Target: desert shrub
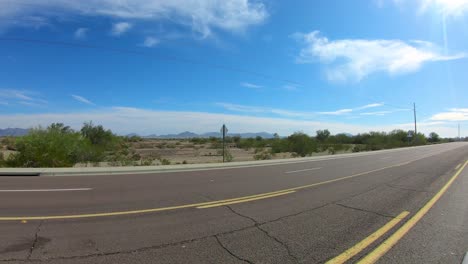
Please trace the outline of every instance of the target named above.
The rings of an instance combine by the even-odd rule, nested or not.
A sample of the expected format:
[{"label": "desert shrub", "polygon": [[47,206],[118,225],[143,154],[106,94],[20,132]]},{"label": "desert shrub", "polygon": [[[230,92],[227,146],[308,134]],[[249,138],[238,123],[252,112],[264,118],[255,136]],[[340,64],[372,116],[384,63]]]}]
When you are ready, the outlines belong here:
[{"label": "desert shrub", "polygon": [[149,157],[147,157],[141,160],[141,165],[144,166],[149,166],[153,164],[153,159]]},{"label": "desert shrub", "polygon": [[[103,161],[107,155],[114,156],[122,156],[122,152],[128,154],[128,147],[124,144],[120,137],[114,135],[110,130],[106,130],[101,126],[95,126],[90,122],[84,124],[80,132],[75,131],[61,123],[53,123],[45,129],[41,127],[30,129],[27,135],[16,139],[15,148],[17,152],[10,155],[5,164],[10,167],[70,167],[78,163],[96,162]],[[109,160],[118,160],[117,157]]]},{"label": "desert shrub", "polygon": [[161,159],[160,160],[161,164],[164,165],[170,165],[171,163],[171,161],[167,159],[163,158]]},{"label": "desert shrub", "polygon": [[256,160],[268,160],[272,159],[272,154],[268,152],[264,151],[254,155],[253,158]]},{"label": "desert shrub", "polygon": [[4,167],[5,165],[5,161],[3,152],[0,152],[0,167]]},{"label": "desert shrub", "polygon": [[292,152],[296,153],[300,156],[304,157],[311,154],[317,150],[317,148],[315,140],[307,135],[301,132],[297,132],[292,135],[291,135],[287,138],[288,142],[289,150]]},{"label": "desert shrub", "polygon": [[2,139],[2,145],[6,146],[6,148],[7,150],[16,151],[16,147],[15,146],[16,142],[16,138],[12,137],[6,137]]}]

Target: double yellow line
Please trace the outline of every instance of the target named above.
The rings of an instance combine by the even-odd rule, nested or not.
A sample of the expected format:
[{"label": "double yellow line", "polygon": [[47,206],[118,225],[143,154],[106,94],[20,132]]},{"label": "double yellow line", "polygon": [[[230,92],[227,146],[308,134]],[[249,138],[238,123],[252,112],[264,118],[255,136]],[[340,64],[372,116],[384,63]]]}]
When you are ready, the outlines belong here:
[{"label": "double yellow line", "polygon": [[429,156],[425,156],[405,162],[376,169],[334,179],[316,183],[276,191],[253,195],[214,201],[197,203],[166,207],[135,210],[111,212],[96,213],[84,214],[62,215],[36,216],[0,216],[0,221],[47,220],[70,219],[105,217],[129,215],[149,213],[188,208],[194,208],[203,209],[226,205],[246,202],[258,200],[280,196],[293,193],[299,190],[332,183],[349,179],[396,167],[403,166],[415,161],[422,159]]},{"label": "double yellow line", "polygon": [[220,202],[219,201],[208,204],[198,206],[195,208],[202,209],[228,205],[246,202],[264,199],[288,194],[296,192],[294,191],[280,191],[278,192],[268,193],[257,195],[250,196],[248,197],[238,198],[227,200]]},{"label": "double yellow line", "polygon": [[[468,163],[467,160],[463,165],[461,163],[455,168],[457,171],[450,179],[424,206],[394,233],[367,255],[358,262],[360,264],[372,264],[376,262],[384,255],[418,223],[422,218],[435,204],[453,183],[461,173]],[[400,223],[405,217],[409,215],[409,212],[404,211],[378,230],[341,254],[326,262],[328,264],[339,264],[344,263],[358,254],[384,235],[394,227]]]}]

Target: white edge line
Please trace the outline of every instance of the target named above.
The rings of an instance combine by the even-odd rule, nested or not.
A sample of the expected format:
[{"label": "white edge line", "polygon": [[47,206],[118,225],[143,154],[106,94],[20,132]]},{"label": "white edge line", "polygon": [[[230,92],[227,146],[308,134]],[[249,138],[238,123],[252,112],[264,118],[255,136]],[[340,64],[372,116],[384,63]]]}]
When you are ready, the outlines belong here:
[{"label": "white edge line", "polygon": [[304,169],[300,170],[288,171],[285,172],[286,174],[293,173],[308,171],[321,169],[323,167],[315,167],[317,168]]},{"label": "white edge line", "polygon": [[462,264],[468,264],[468,252],[467,252],[464,257],[464,258],[462,262]]},{"label": "white edge line", "polygon": [[75,191],[88,191],[93,189],[91,188],[74,188],[70,189],[22,189],[24,190],[19,189],[15,190],[16,189],[8,190],[0,190],[0,192],[56,192]]}]

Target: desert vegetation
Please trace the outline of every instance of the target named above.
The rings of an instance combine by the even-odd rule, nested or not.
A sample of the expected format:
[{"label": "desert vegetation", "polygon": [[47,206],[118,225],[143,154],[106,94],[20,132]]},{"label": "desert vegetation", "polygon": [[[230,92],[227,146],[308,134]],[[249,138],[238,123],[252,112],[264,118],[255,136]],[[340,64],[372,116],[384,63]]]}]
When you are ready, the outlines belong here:
[{"label": "desert vegetation", "polygon": [[[83,124],[81,130],[74,130],[61,123],[54,123],[45,128],[39,127],[31,129],[27,135],[19,137],[5,137],[0,140],[0,167],[62,167],[85,166],[142,166],[218,162],[223,160],[222,142],[220,138],[213,137],[207,138],[175,139],[150,139],[137,136],[119,136],[102,126],[88,122]],[[384,149],[447,142],[454,140],[441,138],[434,131],[427,136],[420,133],[412,137],[408,137],[408,131],[400,130],[395,130],[389,133],[381,132],[371,132],[354,135],[344,134],[331,135],[329,130],[317,130],[315,135],[311,136],[301,132],[297,132],[287,137],[281,137],[275,133],[274,138],[263,138],[259,136],[252,138],[242,138],[238,136],[227,136],[225,144],[224,158],[226,162],[234,161],[261,160],[322,155],[352,152],[370,151]]]}]

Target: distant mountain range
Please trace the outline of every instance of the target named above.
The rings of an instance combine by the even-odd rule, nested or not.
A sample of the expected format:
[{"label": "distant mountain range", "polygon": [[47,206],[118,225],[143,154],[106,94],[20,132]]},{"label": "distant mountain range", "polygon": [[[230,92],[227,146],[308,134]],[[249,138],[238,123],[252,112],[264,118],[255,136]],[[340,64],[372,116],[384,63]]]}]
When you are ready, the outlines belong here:
[{"label": "distant mountain range", "polygon": [[0,129],[0,135],[1,137],[8,136],[22,136],[27,134],[29,130],[30,129],[14,128],[8,128],[4,129]]},{"label": "distant mountain range", "polygon": [[[221,137],[221,132],[209,132],[201,134],[194,133],[192,132],[187,131],[177,134],[173,134],[159,135],[153,134],[141,137],[146,138],[151,138],[172,139],[177,139],[198,138]],[[22,136],[28,133],[29,129],[15,128],[8,128],[4,129],[0,129],[0,137],[11,136]],[[228,136],[239,136],[242,138],[253,138],[257,136],[261,136],[263,138],[273,138],[274,136],[273,134],[265,132],[260,132],[258,133],[229,133]],[[140,136],[135,133],[131,133],[125,136]]]},{"label": "distant mountain range", "polygon": [[[178,134],[157,135],[153,134],[142,137],[146,138],[150,138],[173,139],[177,139],[198,138],[221,137],[221,132],[209,132],[201,134],[194,133],[192,132],[186,131]],[[260,132],[256,133],[228,133],[228,136],[232,137],[233,136],[239,136],[242,138],[253,138],[259,136],[263,138],[273,138],[274,134],[269,133],[265,132]],[[132,136],[137,135],[133,133],[128,135],[126,136]]]},{"label": "distant mountain range", "polygon": [[[198,138],[221,137],[221,132],[210,132],[199,134],[187,131],[177,134],[171,134],[159,135],[153,134],[141,137],[146,138],[150,138],[171,139],[179,139]],[[0,129],[0,137],[11,136],[22,136],[28,133],[29,129],[15,128],[8,128],[4,129]],[[242,138],[254,138],[258,136],[265,138],[273,138],[274,134],[266,132],[258,132],[256,133],[228,133],[228,136],[232,137],[233,136],[239,136]],[[136,133],[132,133],[125,136],[140,136]],[[343,133],[351,137],[354,135],[347,133]]]}]

